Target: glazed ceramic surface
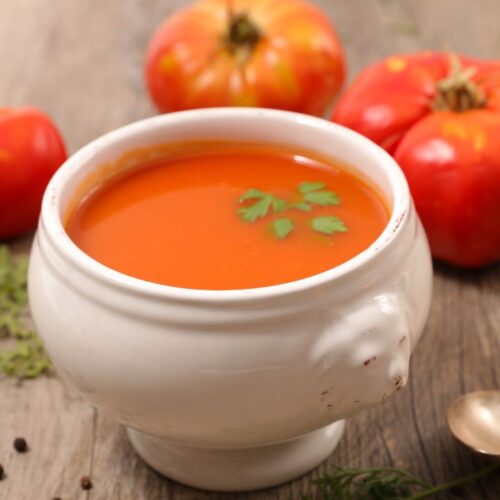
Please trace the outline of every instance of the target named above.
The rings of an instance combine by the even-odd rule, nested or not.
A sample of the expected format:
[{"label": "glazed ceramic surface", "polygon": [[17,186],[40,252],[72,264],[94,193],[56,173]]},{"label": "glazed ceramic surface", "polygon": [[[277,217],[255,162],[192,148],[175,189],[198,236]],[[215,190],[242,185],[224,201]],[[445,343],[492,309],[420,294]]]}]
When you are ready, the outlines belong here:
[{"label": "glazed ceramic surface", "polygon": [[[384,402],[407,382],[409,359],[424,326],[430,304],[432,271],[427,242],[400,169],[388,154],[356,133],[320,119],[281,111],[233,108],[191,111],[152,118],[112,132],[80,150],[56,173],[46,192],[38,231],[33,247],[29,275],[30,303],[36,326],[59,373],[82,393],[87,400],[130,428],[129,435],[137,451],[148,463],[173,478],[201,488],[225,490],[253,489],[283,482],[304,473],[327,457],[340,439],[343,418]],[[131,150],[192,139],[217,139],[291,145],[325,155],[350,166],[373,182],[390,202],[392,216],[386,229],[370,248],[342,265],[312,277],[285,284],[249,290],[211,291],[174,288],[136,280],[105,267],[81,252],[65,234],[62,219],[80,184],[101,166],[113,162]],[[119,164],[128,169],[148,153],[143,152]]]}]

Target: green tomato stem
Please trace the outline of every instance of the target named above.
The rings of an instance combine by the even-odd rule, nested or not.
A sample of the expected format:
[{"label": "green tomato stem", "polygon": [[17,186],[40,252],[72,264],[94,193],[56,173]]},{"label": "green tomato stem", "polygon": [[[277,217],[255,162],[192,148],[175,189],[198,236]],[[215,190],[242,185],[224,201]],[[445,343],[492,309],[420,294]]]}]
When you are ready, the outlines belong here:
[{"label": "green tomato stem", "polygon": [[463,69],[458,57],[454,54],[450,54],[450,72],[448,76],[437,84],[436,89],[437,93],[436,98],[433,104],[433,110],[440,111],[465,112],[474,109],[478,109],[484,107],[486,103],[486,98],[484,92],[472,79],[477,69],[471,66],[467,69]]},{"label": "green tomato stem", "polygon": [[251,50],[260,40],[262,38],[262,34],[260,30],[247,14],[243,12],[244,13],[232,14],[230,16],[229,25],[227,37],[227,41],[230,47],[237,48],[246,48]]}]

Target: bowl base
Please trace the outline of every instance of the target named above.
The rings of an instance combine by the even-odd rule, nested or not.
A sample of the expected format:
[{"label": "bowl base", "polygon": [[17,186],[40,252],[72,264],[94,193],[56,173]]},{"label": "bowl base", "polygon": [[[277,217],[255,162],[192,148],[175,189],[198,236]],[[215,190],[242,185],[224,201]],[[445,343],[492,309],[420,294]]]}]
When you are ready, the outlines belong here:
[{"label": "bowl base", "polygon": [[209,448],[198,448],[175,443],[128,428],[128,436],[135,450],[147,464],[162,474],[189,486],[205,490],[224,491],[243,491],[259,489],[274,486],[289,481],[302,475],[317,466],[329,456],[336,447],[344,431],[345,421],[342,420],[290,441],[250,448],[227,449]]}]

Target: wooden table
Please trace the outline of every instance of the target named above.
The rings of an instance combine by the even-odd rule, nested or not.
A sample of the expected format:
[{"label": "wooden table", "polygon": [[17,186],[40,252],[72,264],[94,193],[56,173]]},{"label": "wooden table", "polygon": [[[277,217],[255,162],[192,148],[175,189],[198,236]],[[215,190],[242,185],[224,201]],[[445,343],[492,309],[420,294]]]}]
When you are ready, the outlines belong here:
[{"label": "wooden table", "polygon": [[[289,499],[311,490],[311,481],[333,464],[357,466],[404,466],[427,481],[438,482],[460,477],[483,464],[454,442],[445,428],[444,415],[447,405],[460,394],[475,389],[500,388],[500,266],[478,271],[458,271],[439,264],[436,268],[434,299],[429,324],[414,356],[411,376],[407,387],[384,406],[351,419],[341,445],[325,464],[311,474],[279,488],[241,495],[206,494],[169,481],[146,467],[133,452],[121,427],[91,408],[54,376],[20,384],[12,380],[0,380],[0,459],[8,476],[0,485],[1,500],[49,500],[53,498],[105,500],[214,499]],[[71,152],[112,128],[154,114],[143,89],[142,64],[147,39],[163,17],[186,1],[150,0],[1,0],[0,5],[0,104],[10,106],[35,105],[47,111],[64,131]],[[500,46],[498,24],[500,5],[497,0],[317,0],[334,19],[347,50],[351,77],[368,63],[396,51],[412,51],[424,48],[451,49],[483,57],[498,57]],[[463,491],[461,499],[500,499],[500,477],[494,477],[476,484]],[[23,456],[13,452],[12,441],[18,434],[27,437],[31,450]],[[79,478],[90,474],[96,486],[88,493],[80,489]],[[12,244],[19,251],[27,248],[26,240]]]}]

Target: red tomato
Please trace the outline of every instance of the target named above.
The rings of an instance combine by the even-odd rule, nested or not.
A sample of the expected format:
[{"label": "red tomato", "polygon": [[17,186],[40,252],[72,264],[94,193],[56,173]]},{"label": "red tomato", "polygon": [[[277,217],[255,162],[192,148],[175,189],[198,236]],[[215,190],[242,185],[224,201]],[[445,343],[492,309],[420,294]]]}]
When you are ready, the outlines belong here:
[{"label": "red tomato", "polygon": [[343,83],[345,70],[343,53],[334,28],[328,18],[316,7],[303,0],[200,0],[189,7],[176,13],[167,19],[152,38],[147,53],[146,76],[149,93],[160,111],[165,112],[204,107],[231,106],[255,106],[285,109],[317,115],[324,114]]},{"label": "red tomato", "polygon": [[441,53],[422,53],[391,57],[365,69],[340,100],[331,119],[365,135],[389,151],[400,165],[407,177],[416,206],[425,227],[434,257],[462,266],[480,266],[500,260],[500,62],[487,62]]},{"label": "red tomato", "polygon": [[66,153],[64,144],[55,126],[47,116],[35,109],[0,109],[0,240],[16,236],[36,227],[43,193],[48,182],[53,174],[66,159]]}]

